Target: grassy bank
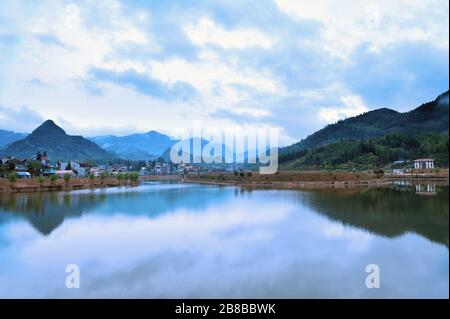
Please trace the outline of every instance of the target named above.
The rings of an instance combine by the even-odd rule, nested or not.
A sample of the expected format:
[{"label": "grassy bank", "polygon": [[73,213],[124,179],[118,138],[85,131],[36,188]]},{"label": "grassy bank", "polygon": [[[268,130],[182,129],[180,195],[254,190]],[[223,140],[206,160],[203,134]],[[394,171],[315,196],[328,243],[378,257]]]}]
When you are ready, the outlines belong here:
[{"label": "grassy bank", "polygon": [[94,188],[111,187],[123,185],[136,185],[136,182],[120,180],[114,177],[108,177],[103,179],[78,178],[67,181],[63,179],[57,179],[56,181],[52,181],[48,178],[44,179],[19,179],[13,182],[7,179],[0,178],[0,192],[28,192],[51,191],[57,191],[70,190]]},{"label": "grassy bank", "polygon": [[237,174],[233,173],[213,173],[193,175],[186,176],[183,180],[185,182],[193,182],[206,184],[225,185],[232,185],[267,188],[294,189],[315,189],[338,188],[349,188],[366,187],[387,185],[391,182],[382,175],[371,174],[367,173],[335,172],[321,171],[284,171],[276,174],[268,175],[262,175],[258,173],[250,172],[246,173],[242,172]]}]

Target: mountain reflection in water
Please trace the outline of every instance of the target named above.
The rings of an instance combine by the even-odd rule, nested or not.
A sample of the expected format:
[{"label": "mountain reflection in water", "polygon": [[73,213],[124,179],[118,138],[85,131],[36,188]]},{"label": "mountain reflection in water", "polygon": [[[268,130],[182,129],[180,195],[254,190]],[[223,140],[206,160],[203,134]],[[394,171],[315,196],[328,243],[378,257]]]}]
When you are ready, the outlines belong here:
[{"label": "mountain reflection in water", "polygon": [[[431,187],[435,196],[423,197],[418,195],[417,189],[431,189],[426,185],[405,185],[410,187],[391,187],[368,189],[327,190],[306,192],[297,192],[298,199],[318,213],[345,225],[360,228],[372,233],[392,238],[408,233],[415,233],[440,244],[449,245],[449,196],[448,187]],[[67,193],[40,193],[9,195],[0,196],[0,211],[16,214],[26,219],[43,235],[48,235],[64,222],[65,218],[78,218],[85,214],[94,212],[98,214],[112,214],[125,212],[137,216],[147,216],[151,218],[180,207],[198,209],[208,206],[211,202],[220,203],[232,198],[233,194],[219,187],[184,187],[180,185],[176,187],[167,187],[166,192],[160,188],[155,189],[149,184],[137,189],[130,188],[126,189],[82,191]],[[235,189],[235,192],[252,192],[248,189]]]}]

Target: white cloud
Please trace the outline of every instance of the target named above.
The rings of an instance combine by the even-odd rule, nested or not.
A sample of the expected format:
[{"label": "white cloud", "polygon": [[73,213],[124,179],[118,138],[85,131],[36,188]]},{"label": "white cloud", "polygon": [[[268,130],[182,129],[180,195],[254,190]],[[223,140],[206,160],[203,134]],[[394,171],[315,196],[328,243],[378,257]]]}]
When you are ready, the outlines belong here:
[{"label": "white cloud", "polygon": [[13,108],[5,107],[0,104],[0,123],[2,123],[2,127],[0,129],[9,129],[18,132],[30,132],[43,122],[43,119],[40,114],[37,113],[27,107],[23,106]]},{"label": "white cloud", "polygon": [[202,18],[196,25],[189,25],[184,28],[187,35],[192,42],[198,45],[212,44],[217,45],[226,49],[242,49],[252,47],[260,47],[266,49],[270,48],[272,45],[272,40],[267,36],[256,30],[246,29],[226,30],[216,24],[215,22],[208,18]]},{"label": "white cloud", "polygon": [[361,97],[356,95],[345,95],[340,98],[343,106],[336,107],[332,107],[320,108],[318,114],[319,118],[327,123],[332,123],[342,119],[358,115],[365,112],[369,110],[367,106],[364,103]]},{"label": "white cloud", "polygon": [[258,72],[252,69],[239,69],[237,65],[235,66],[218,61],[209,61],[191,62],[178,58],[175,58],[164,61],[151,61],[150,67],[153,76],[161,81],[170,83],[178,81],[184,81],[189,83],[195,87],[198,91],[210,91],[218,86],[224,86],[228,84],[241,84],[252,88],[258,90],[275,94],[279,94],[282,89],[279,83],[273,80],[270,74],[266,72]]},{"label": "white cloud", "polygon": [[[362,63],[352,54],[359,45],[367,43],[377,58],[384,61],[388,84],[393,82],[391,70],[426,82],[428,75],[415,72],[408,63],[394,61],[385,55],[390,44],[405,41],[428,41],[417,61],[426,58],[437,46],[448,50],[448,4],[440,0],[392,1],[388,3],[374,0],[367,5],[359,1],[344,0],[340,1],[322,0],[312,1],[276,0],[284,15],[265,2],[260,4],[268,20],[261,21],[259,11],[231,15],[237,6],[221,5],[219,11],[215,5],[185,8],[183,3],[167,3],[169,9],[150,3],[139,5],[114,0],[78,2],[50,0],[39,4],[16,0],[0,6],[0,104],[17,111],[24,105],[46,118],[52,118],[66,125],[70,133],[95,134],[114,132],[157,130],[169,132],[177,127],[190,127],[193,120],[201,120],[206,126],[238,128],[247,125],[276,126],[286,133],[281,139],[299,140],[327,123],[369,110],[363,101],[376,105],[392,105],[388,103],[373,103],[364,88],[352,86],[348,70]],[[188,101],[169,101],[140,93],[130,86],[90,78],[88,71],[92,68],[104,69],[118,73],[133,70],[145,79],[160,81],[169,86],[179,81],[187,82],[197,91],[194,98]],[[433,71],[439,81],[447,75],[441,70]],[[297,23],[309,18],[320,24]],[[220,110],[225,111],[222,118],[212,116]],[[380,20],[373,13],[376,8],[380,9]],[[334,56],[344,58],[343,63],[335,62]],[[425,88],[428,94],[434,94],[433,89]],[[277,23],[275,28],[266,27]]]},{"label": "white cloud", "polygon": [[327,0],[306,1],[302,0],[276,0],[279,9],[295,19],[310,19],[320,22],[323,27],[321,36],[326,49],[335,56],[345,59],[358,45],[369,42],[371,50],[378,52],[385,46],[401,41],[415,41],[419,40],[426,41],[433,45],[443,47],[448,49],[449,45],[448,12],[448,0],[433,0],[429,1],[421,0],[408,1],[404,0],[390,1],[374,0],[369,3],[355,0],[343,0],[339,1]]}]

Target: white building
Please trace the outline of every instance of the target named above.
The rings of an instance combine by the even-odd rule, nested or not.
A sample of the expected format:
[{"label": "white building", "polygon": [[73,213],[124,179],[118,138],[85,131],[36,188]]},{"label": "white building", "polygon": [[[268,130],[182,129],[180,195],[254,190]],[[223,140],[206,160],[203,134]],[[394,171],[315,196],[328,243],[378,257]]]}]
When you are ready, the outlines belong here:
[{"label": "white building", "polygon": [[417,169],[432,169],[435,167],[434,164],[434,159],[426,158],[422,158],[424,159],[418,159],[414,160],[414,168]]},{"label": "white building", "polygon": [[76,175],[81,177],[86,175],[86,169],[79,164],[78,162],[74,161],[70,161],[68,162],[61,162],[60,165],[60,169],[62,170],[66,170],[70,163],[71,170],[77,173],[78,174]]}]

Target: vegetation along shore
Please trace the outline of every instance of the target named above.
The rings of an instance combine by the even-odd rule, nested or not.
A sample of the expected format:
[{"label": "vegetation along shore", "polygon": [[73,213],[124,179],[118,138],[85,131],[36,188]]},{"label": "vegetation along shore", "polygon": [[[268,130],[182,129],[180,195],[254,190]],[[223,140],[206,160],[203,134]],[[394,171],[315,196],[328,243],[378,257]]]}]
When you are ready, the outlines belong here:
[{"label": "vegetation along shore", "polygon": [[73,178],[68,174],[64,175],[63,178],[58,178],[57,175],[53,175],[47,178],[40,177],[29,179],[19,179],[13,173],[7,178],[0,178],[0,192],[30,192],[53,191],[74,190],[81,189],[98,188],[122,186],[133,186],[139,184],[139,175],[133,171],[132,173],[113,175],[102,174],[98,177],[91,175],[85,178]]}]

